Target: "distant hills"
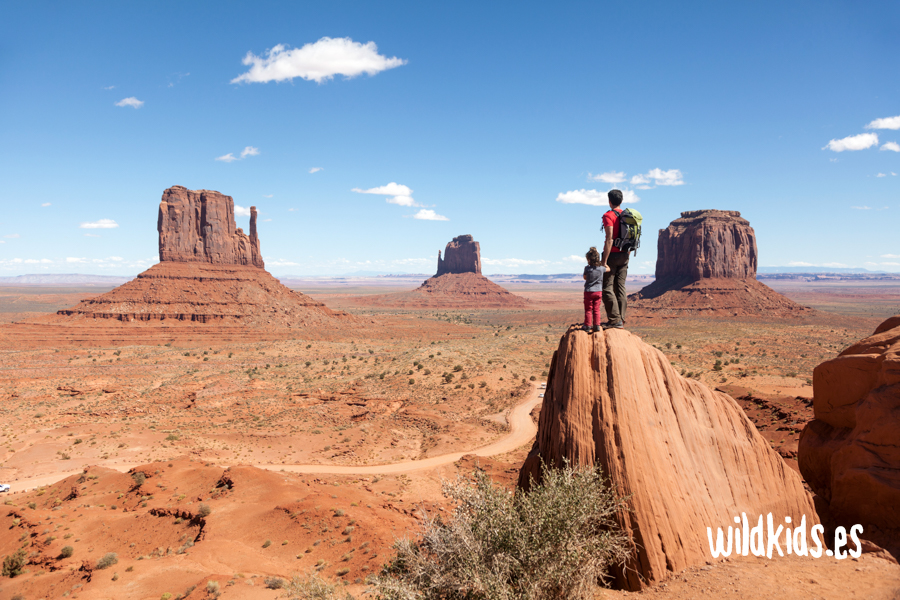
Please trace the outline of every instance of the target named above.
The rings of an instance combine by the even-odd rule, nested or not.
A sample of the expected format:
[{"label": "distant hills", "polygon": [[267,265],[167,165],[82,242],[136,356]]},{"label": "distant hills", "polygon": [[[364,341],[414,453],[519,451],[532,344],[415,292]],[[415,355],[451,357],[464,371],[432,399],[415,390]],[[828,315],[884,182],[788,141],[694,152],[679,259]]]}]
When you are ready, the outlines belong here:
[{"label": "distant hills", "polygon": [[18,276],[0,277],[0,286],[54,285],[102,286],[117,286],[132,280],[134,276],[111,276],[84,274],[27,274]]}]

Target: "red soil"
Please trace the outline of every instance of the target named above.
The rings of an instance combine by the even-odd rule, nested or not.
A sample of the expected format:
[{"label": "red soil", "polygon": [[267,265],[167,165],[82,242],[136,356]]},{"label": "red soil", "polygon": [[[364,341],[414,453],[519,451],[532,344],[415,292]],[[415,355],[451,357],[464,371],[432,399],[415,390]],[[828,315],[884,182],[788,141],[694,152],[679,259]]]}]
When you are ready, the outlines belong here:
[{"label": "red soil", "polygon": [[360,303],[369,306],[401,308],[445,308],[468,309],[493,308],[522,308],[530,306],[528,300],[513,294],[478,273],[447,273],[442,275],[431,277],[415,290],[378,296],[370,296],[360,299]]}]

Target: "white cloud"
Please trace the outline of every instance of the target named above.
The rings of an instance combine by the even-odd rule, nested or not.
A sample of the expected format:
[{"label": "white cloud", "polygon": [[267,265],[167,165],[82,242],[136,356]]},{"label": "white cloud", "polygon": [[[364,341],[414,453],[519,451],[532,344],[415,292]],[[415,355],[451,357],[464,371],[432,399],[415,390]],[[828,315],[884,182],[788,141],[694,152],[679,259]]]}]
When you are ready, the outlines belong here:
[{"label": "white cloud", "polygon": [[420,209],[412,218],[420,220],[443,221],[450,221],[447,217],[437,214],[436,214],[434,210],[426,209]]},{"label": "white cloud", "polygon": [[896,130],[900,129],[900,115],[892,117],[875,119],[864,127],[867,129],[885,129]]},{"label": "white cloud", "polygon": [[900,266],[900,263],[896,262],[882,262],[879,264],[886,266]]},{"label": "white cloud", "polygon": [[86,229],[108,229],[120,227],[114,220],[110,219],[99,219],[98,221],[92,222],[82,222],[79,226],[79,228]]},{"label": "white cloud", "polygon": [[112,256],[107,259],[114,262],[119,262],[125,260],[121,257],[116,256]]},{"label": "white cloud", "polygon": [[115,106],[122,107],[132,107],[137,109],[143,106],[144,102],[139,100],[135,97],[129,97],[121,100],[115,103]]},{"label": "white cloud", "polygon": [[286,260],[282,259],[274,260],[266,259],[266,267],[268,267],[297,266],[299,265],[299,263],[293,262]]},{"label": "white cloud", "polygon": [[632,177],[630,183],[635,185],[640,184],[648,184],[650,181],[647,176],[639,174]]},{"label": "white cloud", "polygon": [[900,152],[900,145],[896,142],[885,142],[880,148],[881,151],[887,151]]},{"label": "white cloud", "polygon": [[[556,201],[567,204],[585,204],[595,206],[608,206],[608,199],[607,192],[601,192],[594,190],[581,189],[558,194]],[[624,198],[623,203],[635,203],[641,200],[632,190],[621,190]]]},{"label": "white cloud", "polygon": [[351,191],[359,193],[370,194],[396,196],[412,196],[413,190],[404,185],[392,182],[386,185],[367,189],[353,188]]},{"label": "white cloud", "polygon": [[104,87],[101,89],[107,90],[111,90],[116,88],[115,84],[110,86]]},{"label": "white cloud", "polygon": [[570,255],[568,256],[563,258],[562,260],[566,262],[583,262],[586,260],[585,257],[576,255]]},{"label": "white cloud", "polygon": [[314,43],[306,44],[300,48],[290,49],[281,43],[266,51],[265,57],[256,56],[249,51],[241,63],[252,66],[247,72],[233,79],[230,83],[251,82],[263,82],[291,80],[296,77],[319,83],[332,79],[336,75],[343,75],[349,79],[365,73],[371,76],[383,71],[406,64],[406,60],[395,57],[388,58],[378,54],[376,43],[370,42],[362,44],[349,38],[335,38],[323,37]]},{"label": "white cloud", "polygon": [[235,216],[244,216],[249,217],[251,214],[250,208],[245,208],[235,204],[234,206]]},{"label": "white cloud", "polygon": [[7,243],[3,240],[0,240],[0,244]]},{"label": "white cloud", "polygon": [[900,259],[900,254],[884,254],[879,256],[882,258],[897,259]]},{"label": "white cloud", "polygon": [[866,149],[878,144],[878,138],[877,134],[871,133],[865,133],[854,136],[849,136],[840,140],[832,139],[823,149],[829,149],[835,152],[854,151]]},{"label": "white cloud", "polygon": [[800,266],[804,267],[815,266],[814,264],[806,262],[794,261],[790,261],[787,266]]},{"label": "white cloud", "polygon": [[875,175],[877,178],[881,178],[887,176],[883,173],[879,173]]},{"label": "white cloud", "polygon": [[50,202],[46,202],[41,204],[42,207],[47,207],[51,206],[51,204]]},{"label": "white cloud", "polygon": [[402,206],[413,207],[422,206],[416,202],[412,197],[408,196],[395,196],[387,199],[386,198],[386,202]]},{"label": "white cloud", "polygon": [[290,208],[286,210],[288,210],[288,212],[295,212],[296,210],[296,208]]},{"label": "white cloud", "polygon": [[834,262],[830,262],[828,263],[822,263],[822,265],[820,266],[829,267],[840,268],[844,268],[848,267],[848,265],[841,263]]},{"label": "white cloud", "polygon": [[661,186],[676,186],[684,184],[682,172],[678,169],[673,169],[665,171],[657,168],[647,172],[647,177],[654,180],[654,184]]},{"label": "white cloud", "polygon": [[626,178],[624,172],[618,172],[612,171],[610,172],[603,173],[596,175],[588,173],[588,179],[590,180],[613,184],[624,182]]},{"label": "white cloud", "polygon": [[12,239],[20,238],[20,235],[16,233],[14,234],[9,234],[4,236],[5,238]]},{"label": "white cloud", "polygon": [[71,257],[67,257],[66,260],[67,263],[86,263],[86,258]]},{"label": "white cloud", "polygon": [[231,153],[228,153],[228,154],[215,158],[216,161],[220,161],[229,163],[236,160],[240,160]]},{"label": "white cloud", "polygon": [[859,210],[871,210],[871,207],[865,206],[853,206],[850,208],[854,209]]},{"label": "white cloud", "polygon": [[321,171],[324,169],[321,167],[311,167],[308,172],[311,174],[313,174]]},{"label": "white cloud", "polygon": [[264,194],[263,197],[268,198],[272,198],[273,196],[273,194]]},{"label": "white cloud", "polygon": [[242,159],[248,156],[255,156],[261,154],[258,148],[250,146],[246,146],[241,153],[240,158]]},{"label": "white cloud", "polygon": [[229,163],[238,160],[242,160],[249,156],[256,156],[260,154],[260,152],[258,148],[251,146],[246,146],[241,152],[239,157],[234,156],[233,152],[216,158],[214,160]]}]

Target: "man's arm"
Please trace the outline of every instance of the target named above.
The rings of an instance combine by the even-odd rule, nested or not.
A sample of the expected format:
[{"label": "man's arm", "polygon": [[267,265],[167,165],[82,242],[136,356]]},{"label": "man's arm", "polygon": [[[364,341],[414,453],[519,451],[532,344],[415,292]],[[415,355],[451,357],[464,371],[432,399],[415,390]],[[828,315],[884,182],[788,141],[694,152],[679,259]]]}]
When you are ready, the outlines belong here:
[{"label": "man's arm", "polygon": [[607,272],[611,270],[607,263],[613,244],[612,225],[607,226],[604,226],[605,236],[606,236],[603,253],[601,259],[601,264]]}]

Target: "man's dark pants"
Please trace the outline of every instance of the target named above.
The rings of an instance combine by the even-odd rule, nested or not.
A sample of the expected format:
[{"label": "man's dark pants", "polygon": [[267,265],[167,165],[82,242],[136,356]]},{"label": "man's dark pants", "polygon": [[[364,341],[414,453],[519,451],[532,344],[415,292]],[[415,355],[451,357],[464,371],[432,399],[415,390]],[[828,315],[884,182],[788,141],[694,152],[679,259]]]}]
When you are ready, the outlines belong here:
[{"label": "man's dark pants", "polygon": [[624,321],[627,305],[626,289],[625,285],[628,265],[629,253],[625,252],[611,252],[607,260],[607,265],[611,268],[603,275],[603,289],[602,296],[609,323],[614,324]]}]

